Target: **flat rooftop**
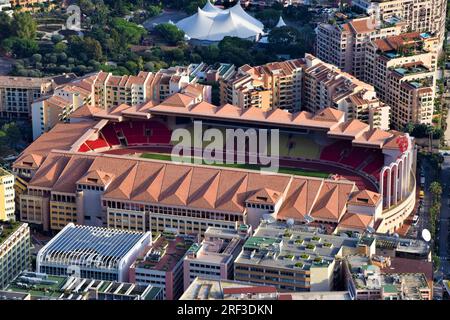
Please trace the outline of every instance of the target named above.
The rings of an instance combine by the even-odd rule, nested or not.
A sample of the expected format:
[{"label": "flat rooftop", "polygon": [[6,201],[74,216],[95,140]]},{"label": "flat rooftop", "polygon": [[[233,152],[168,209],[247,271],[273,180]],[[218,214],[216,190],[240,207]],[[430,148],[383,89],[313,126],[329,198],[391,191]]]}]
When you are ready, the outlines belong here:
[{"label": "flat rooftop", "polygon": [[335,257],[343,246],[356,248],[359,243],[359,239],[342,236],[328,235],[315,232],[306,232],[294,226],[288,229],[285,224],[274,223],[274,224],[261,225],[256,231],[254,235],[247,240],[240,255],[238,257],[235,262],[236,263],[286,269],[301,269],[308,270],[315,267],[327,267],[334,261]]},{"label": "flat rooftop", "polygon": [[4,222],[0,221],[0,245],[12,234],[24,223],[11,221],[9,222]]},{"label": "flat rooftop", "polygon": [[90,279],[86,279],[74,277],[52,276],[40,273],[30,272],[22,272],[4,291],[12,295],[23,294],[30,294],[32,300],[85,300],[94,291],[104,295],[105,300],[112,299],[112,295],[121,296],[131,299],[137,299],[152,300],[157,296],[161,289],[157,287],[136,285],[131,283],[127,283]]},{"label": "flat rooftop", "polygon": [[173,237],[160,235],[148,250],[144,258],[138,259],[135,264],[135,268],[139,268],[163,271],[172,271],[181,259],[182,260],[191,245],[193,241],[191,238],[183,236],[177,236]]}]

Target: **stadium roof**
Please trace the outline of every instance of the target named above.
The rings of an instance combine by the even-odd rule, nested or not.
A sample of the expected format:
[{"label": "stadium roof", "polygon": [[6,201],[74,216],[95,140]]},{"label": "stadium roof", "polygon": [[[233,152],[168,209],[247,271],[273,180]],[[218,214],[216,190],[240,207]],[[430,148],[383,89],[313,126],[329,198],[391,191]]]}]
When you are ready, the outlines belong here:
[{"label": "stadium roof", "polygon": [[82,226],[76,226],[71,222],[38,252],[39,263],[47,263],[63,265],[70,265],[86,267],[94,267],[97,269],[112,269],[119,268],[120,263],[129,253],[135,246],[141,244],[143,240],[150,237],[150,233],[144,233],[115,229],[98,227]]},{"label": "stadium roof", "polygon": [[245,39],[256,37],[263,33],[264,26],[261,22],[254,18],[244,11],[239,0],[236,5],[229,9],[223,10],[216,7],[208,0],[206,4],[202,9],[199,7],[197,13],[180,21],[176,24],[178,28],[184,31],[188,38],[206,41],[220,41],[227,36],[237,37]]}]

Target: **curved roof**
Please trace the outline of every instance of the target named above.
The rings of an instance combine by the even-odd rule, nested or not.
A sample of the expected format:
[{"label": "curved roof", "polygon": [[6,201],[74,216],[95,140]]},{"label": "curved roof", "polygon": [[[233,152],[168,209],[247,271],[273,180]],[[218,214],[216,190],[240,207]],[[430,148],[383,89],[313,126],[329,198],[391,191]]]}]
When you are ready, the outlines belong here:
[{"label": "curved roof", "polygon": [[214,6],[208,1],[202,9],[198,8],[197,13],[180,21],[176,24],[179,29],[183,30],[188,37],[192,39],[211,41],[220,41],[226,36],[231,36],[245,39],[255,37],[263,33],[264,26],[261,22],[254,18],[244,11],[239,2],[232,8],[225,10],[220,9]]}]

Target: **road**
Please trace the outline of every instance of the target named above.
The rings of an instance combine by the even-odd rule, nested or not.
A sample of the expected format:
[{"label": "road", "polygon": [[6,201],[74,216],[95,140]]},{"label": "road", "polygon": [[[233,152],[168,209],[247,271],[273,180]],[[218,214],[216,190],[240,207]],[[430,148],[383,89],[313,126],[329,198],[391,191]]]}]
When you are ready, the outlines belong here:
[{"label": "road", "polygon": [[445,191],[443,190],[441,211],[439,225],[439,229],[437,234],[439,243],[439,255],[441,258],[441,271],[450,278],[450,263],[449,259],[450,255],[449,237],[449,233],[450,206],[449,207],[450,200],[450,156],[446,156],[443,164],[440,179],[441,185],[446,185]]}]

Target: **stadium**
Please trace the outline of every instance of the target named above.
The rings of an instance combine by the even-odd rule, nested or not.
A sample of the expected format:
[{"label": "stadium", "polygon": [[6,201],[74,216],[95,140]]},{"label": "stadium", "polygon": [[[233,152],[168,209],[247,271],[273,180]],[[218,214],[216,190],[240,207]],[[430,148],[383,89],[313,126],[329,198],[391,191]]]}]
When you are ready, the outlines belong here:
[{"label": "stadium", "polygon": [[[22,153],[13,166],[15,173],[29,181],[28,192],[20,196],[22,220],[47,225],[52,229],[61,229],[66,221],[58,226],[58,220],[67,220],[68,212],[74,212],[72,222],[91,224],[91,218],[80,218],[80,207],[91,207],[94,196],[85,196],[80,200],[82,180],[88,186],[82,188],[100,192],[96,213],[97,223],[116,227],[157,231],[158,227],[187,227],[188,221],[198,219],[199,225],[208,220],[222,220],[226,227],[235,227],[237,221],[256,223],[268,214],[279,220],[293,219],[297,223],[315,223],[332,232],[347,230],[362,232],[395,233],[415,207],[415,153],[413,139],[403,132],[375,130],[359,120],[345,121],[343,112],[328,107],[315,114],[307,112],[290,113],[279,109],[265,112],[257,108],[242,110],[232,105],[216,106],[184,93],[176,93],[156,106],[152,101],[133,108],[124,104],[106,111],[86,105],[75,111],[71,116],[70,123],[60,124],[40,137]],[[193,121],[202,121],[204,128],[216,128],[223,132],[227,129],[279,129],[280,171],[272,177],[261,176],[257,166],[244,164],[205,166],[170,163],[170,154],[173,147],[171,136],[175,129],[185,129],[194,136]],[[219,208],[220,187],[228,183],[217,176],[247,174],[246,186],[242,188],[242,178],[222,192],[236,203],[236,208]],[[173,206],[169,210],[179,210],[183,213],[170,213],[172,221],[166,225],[168,212],[159,211],[145,202],[147,198],[137,198],[137,190],[160,188],[159,195],[149,202]],[[120,180],[114,187],[123,191],[117,196],[123,200],[123,205],[114,208],[105,191],[109,180]],[[156,187],[159,173],[150,174],[141,167],[155,165],[173,166],[174,177],[164,174]],[[135,227],[124,226],[123,212],[131,212],[142,219]],[[95,161],[122,164],[130,163],[129,169],[106,168],[106,164],[93,170]],[[164,200],[164,192],[177,195],[177,200]],[[61,203],[65,205],[64,212],[55,212],[52,208]],[[136,182],[140,174],[149,176],[147,182]],[[153,220],[152,209],[160,215]],[[43,211],[47,205],[50,217]],[[61,200],[60,196],[66,196],[71,200]],[[106,212],[106,218],[100,219],[102,212]],[[209,209],[204,214],[198,209]],[[74,176],[65,177],[65,171]],[[200,205],[196,198],[203,198]],[[74,164],[81,159],[86,162]],[[183,220],[179,217],[186,214]]]}]

